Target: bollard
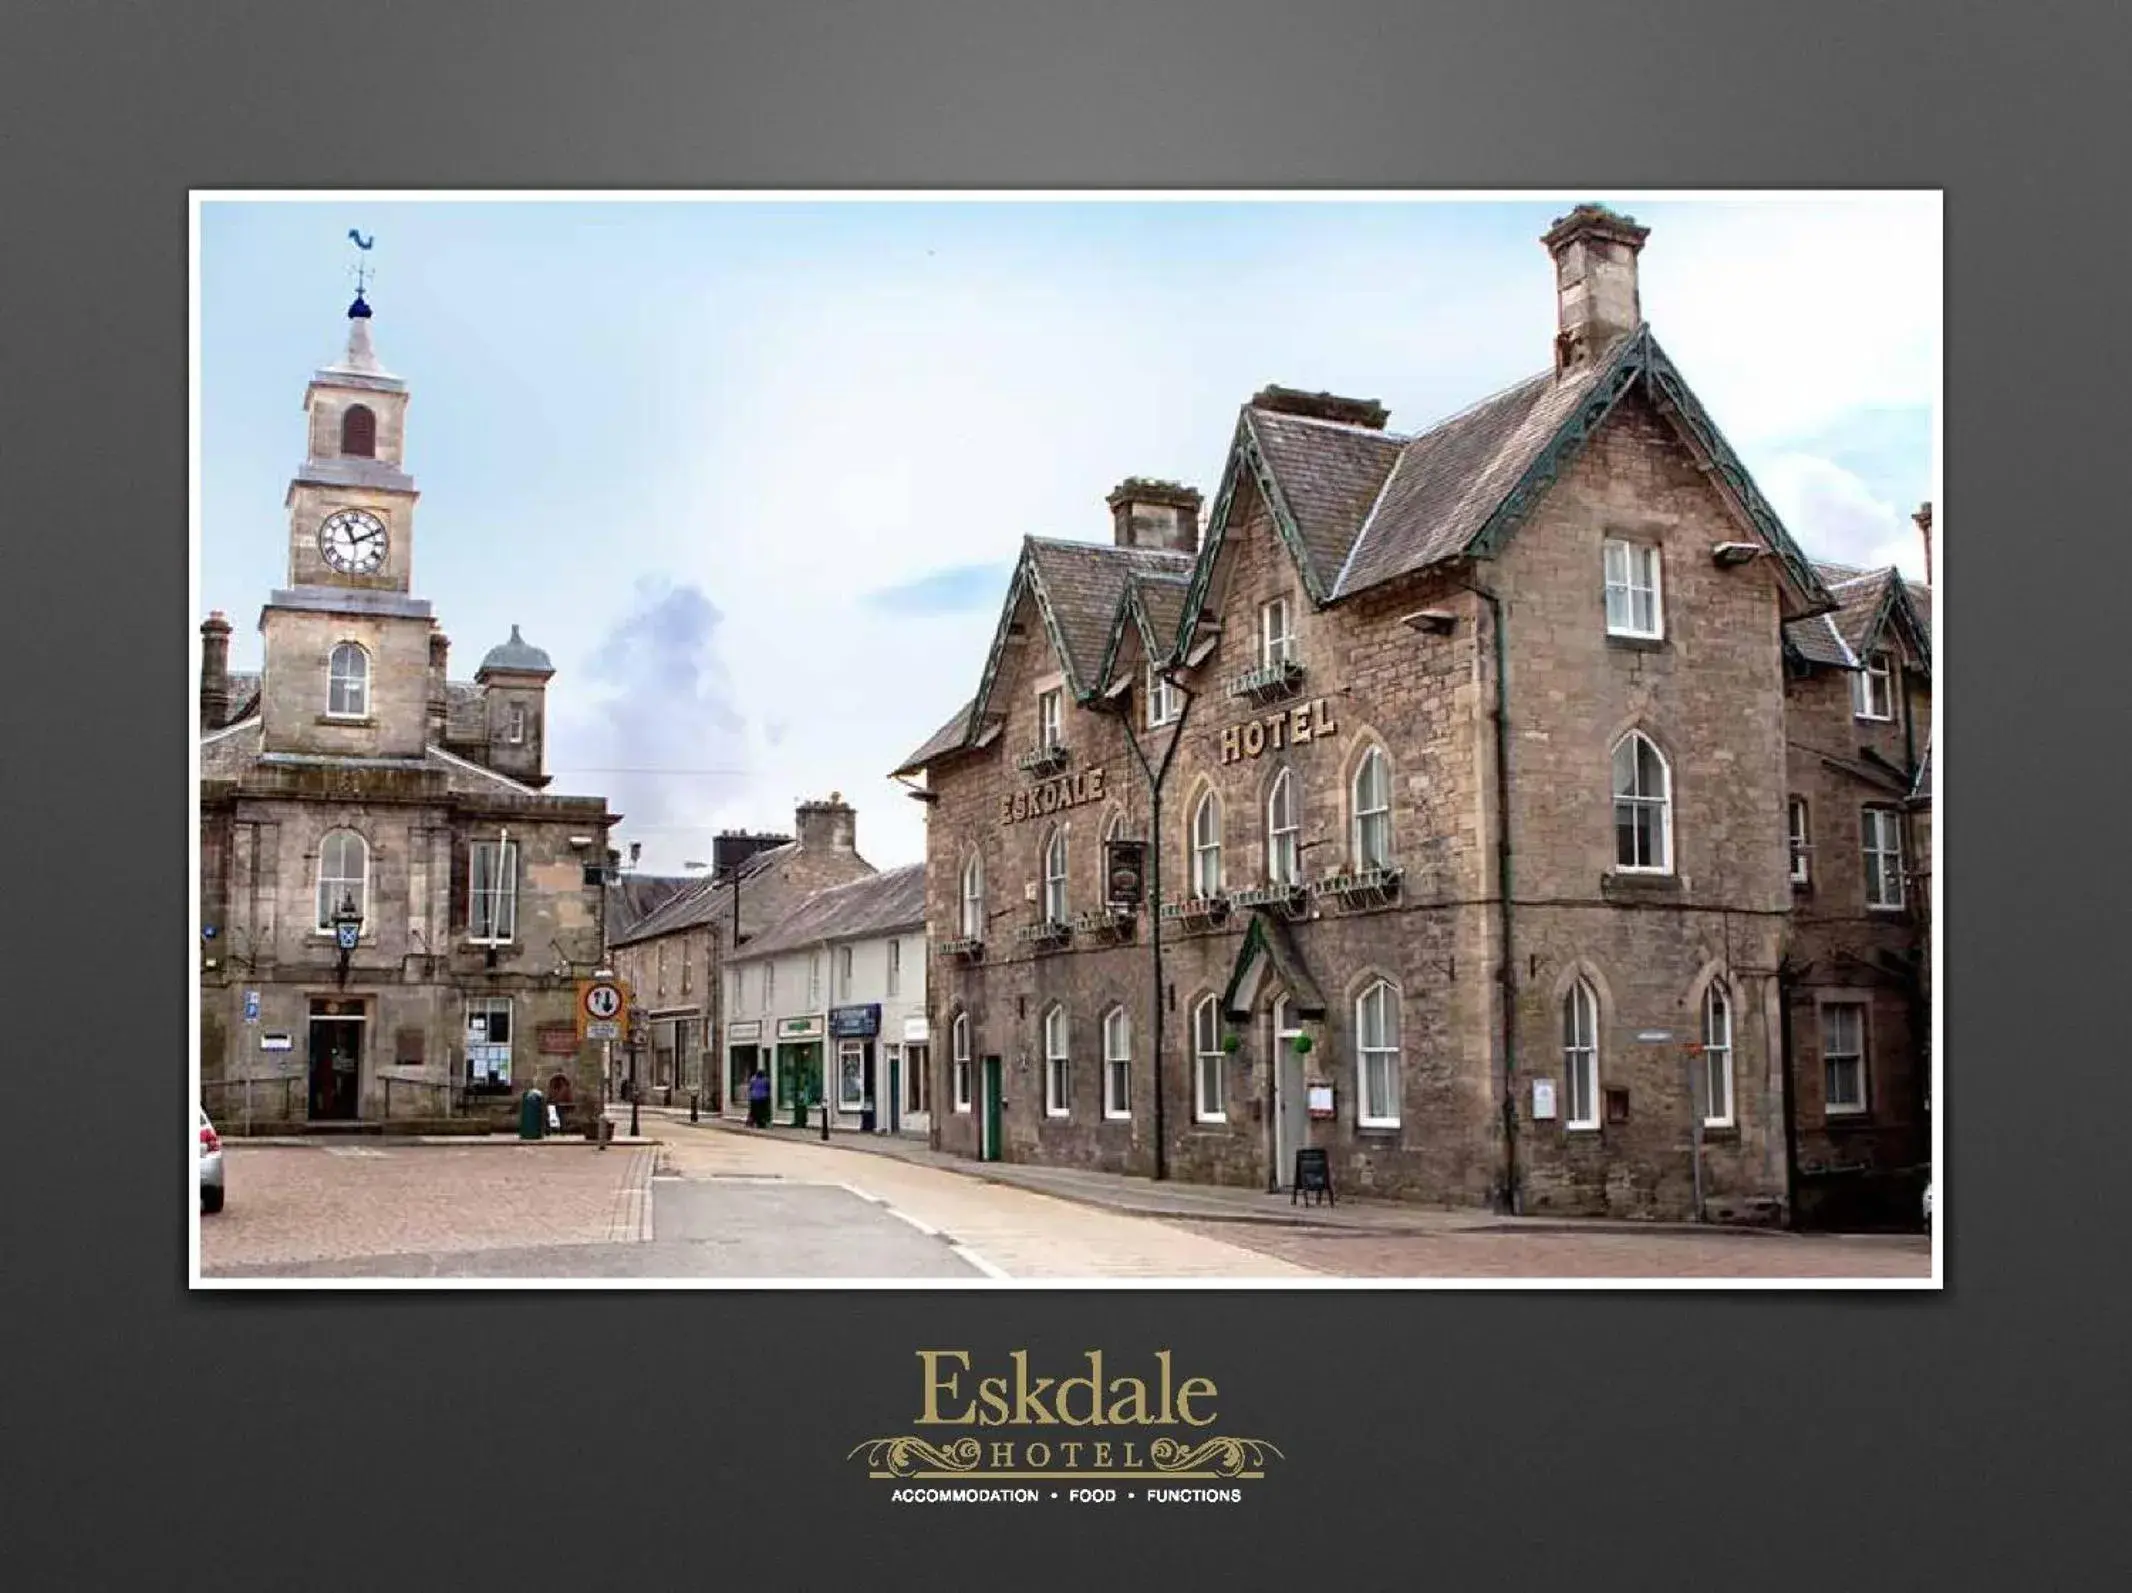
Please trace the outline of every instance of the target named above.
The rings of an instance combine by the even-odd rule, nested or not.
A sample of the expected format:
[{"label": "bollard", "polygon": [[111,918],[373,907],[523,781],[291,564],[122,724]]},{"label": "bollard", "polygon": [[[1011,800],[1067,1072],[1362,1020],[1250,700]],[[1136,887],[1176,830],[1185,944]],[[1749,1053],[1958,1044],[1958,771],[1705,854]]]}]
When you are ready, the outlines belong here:
[{"label": "bollard", "polygon": [[690,1098],[690,1119],[691,1124],[699,1122],[699,1094],[692,1092]]}]

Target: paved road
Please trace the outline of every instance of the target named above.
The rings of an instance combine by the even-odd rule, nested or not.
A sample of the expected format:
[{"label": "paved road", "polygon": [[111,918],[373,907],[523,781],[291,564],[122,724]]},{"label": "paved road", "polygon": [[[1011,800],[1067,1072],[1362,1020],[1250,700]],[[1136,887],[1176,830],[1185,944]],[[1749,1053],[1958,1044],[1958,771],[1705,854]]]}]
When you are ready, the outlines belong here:
[{"label": "paved road", "polygon": [[666,1120],[645,1124],[664,1144],[599,1149],[584,1143],[258,1145],[226,1141],[230,1204],[201,1223],[203,1276],[896,1280],[900,1281],[1210,1279],[1288,1283],[1322,1278],[1930,1278],[1930,1243],[1918,1237],[1844,1238],[1595,1224],[1565,1232],[1565,1225],[1355,1203],[1313,1212],[1246,1190],[1215,1190],[1064,1170],[994,1168],[986,1175],[914,1148]]}]

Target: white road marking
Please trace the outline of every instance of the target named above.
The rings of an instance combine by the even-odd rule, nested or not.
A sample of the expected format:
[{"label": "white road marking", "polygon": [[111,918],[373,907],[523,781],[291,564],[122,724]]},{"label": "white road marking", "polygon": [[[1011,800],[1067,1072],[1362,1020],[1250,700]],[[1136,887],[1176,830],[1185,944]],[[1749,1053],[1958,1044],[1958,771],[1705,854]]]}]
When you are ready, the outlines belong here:
[{"label": "white road marking", "polygon": [[837,1186],[856,1196],[873,1204],[886,1206],[888,1202],[884,1198],[869,1192],[853,1184],[840,1181]]},{"label": "white road marking", "polygon": [[956,1254],[989,1278],[1005,1280],[1010,1278],[1010,1274],[992,1264],[967,1245],[960,1242],[952,1242],[950,1248]]},{"label": "white road marking", "polygon": [[937,1237],[941,1233],[938,1228],[890,1204],[885,1209],[892,1215],[904,1221],[928,1237]]}]

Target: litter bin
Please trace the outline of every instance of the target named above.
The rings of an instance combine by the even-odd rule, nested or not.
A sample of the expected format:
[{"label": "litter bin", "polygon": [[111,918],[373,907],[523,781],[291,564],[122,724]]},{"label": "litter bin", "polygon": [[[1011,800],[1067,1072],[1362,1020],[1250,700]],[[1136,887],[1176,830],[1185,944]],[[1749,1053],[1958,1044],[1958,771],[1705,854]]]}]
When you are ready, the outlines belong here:
[{"label": "litter bin", "polygon": [[544,1099],[538,1088],[528,1090],[522,1101],[519,1126],[519,1137],[523,1140],[538,1140],[544,1138],[547,1128]]}]

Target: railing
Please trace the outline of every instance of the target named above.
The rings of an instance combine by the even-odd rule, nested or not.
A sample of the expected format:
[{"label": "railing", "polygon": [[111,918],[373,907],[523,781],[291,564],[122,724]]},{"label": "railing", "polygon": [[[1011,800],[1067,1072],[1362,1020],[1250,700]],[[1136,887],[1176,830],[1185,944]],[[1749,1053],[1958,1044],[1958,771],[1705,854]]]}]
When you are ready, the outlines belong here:
[{"label": "railing", "polygon": [[1260,698],[1283,694],[1294,689],[1304,676],[1305,670],[1301,662],[1292,658],[1286,658],[1246,670],[1230,677],[1224,683],[1224,691],[1229,698],[1246,697]]},{"label": "railing", "polygon": [[298,1087],[307,1087],[308,1080],[298,1075],[271,1075],[236,1079],[202,1080],[202,1106],[219,1129],[229,1125],[300,1120],[308,1110],[308,1096],[297,1096]]},{"label": "railing", "polygon": [[1026,773],[1044,773],[1064,767],[1069,757],[1068,747],[1061,743],[1054,743],[1033,749],[1020,755],[1016,761],[1017,768]]}]

